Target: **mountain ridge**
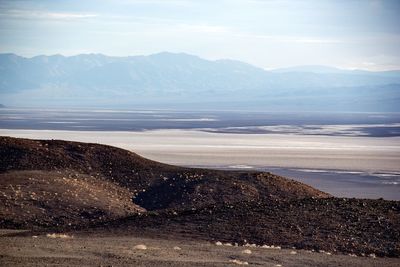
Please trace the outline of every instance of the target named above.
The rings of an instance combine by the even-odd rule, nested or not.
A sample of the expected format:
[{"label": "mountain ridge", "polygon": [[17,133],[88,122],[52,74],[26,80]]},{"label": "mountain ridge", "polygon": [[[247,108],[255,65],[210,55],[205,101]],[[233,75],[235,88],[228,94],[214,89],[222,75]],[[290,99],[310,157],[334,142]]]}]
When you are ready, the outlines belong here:
[{"label": "mountain ridge", "polygon": [[370,70],[353,68],[349,69],[342,68],[334,66],[326,65],[298,65],[283,67],[270,68],[266,69],[240,60],[225,58],[215,59],[211,60],[202,58],[199,56],[183,52],[176,52],[162,51],[160,52],[144,55],[111,56],[101,53],[85,53],[67,56],[62,54],[51,54],[49,55],[43,54],[32,56],[22,56],[12,52],[8,53],[0,53],[0,57],[10,57],[27,59],[50,58],[65,58],[88,57],[98,57],[120,59],[144,58],[148,57],[169,56],[184,56],[193,58],[197,58],[203,60],[211,62],[226,61],[235,62],[248,65],[256,68],[261,69],[267,72],[297,72],[298,70],[302,70],[302,72],[314,72],[323,71],[324,73],[341,72],[361,72],[378,74],[385,73],[400,73],[400,69],[398,70],[375,70],[377,71]]},{"label": "mountain ridge", "polygon": [[[42,106],[57,105],[96,106],[143,105],[150,108],[159,107],[188,105],[199,108],[214,108],[219,106],[273,110],[277,109],[286,110],[296,108],[314,110],[339,108],[346,111],[399,111],[399,107],[391,100],[400,98],[400,71],[383,72],[347,71],[343,70],[331,72],[268,71],[243,62],[227,59],[209,60],[183,53],[163,52],[146,56],[111,57],[100,54],[84,54],[67,57],[60,55],[26,58],[11,54],[0,54],[0,95],[6,105],[25,106],[38,105]],[[352,102],[355,98],[359,99],[358,103]],[[362,105],[363,101],[369,105]]]}]

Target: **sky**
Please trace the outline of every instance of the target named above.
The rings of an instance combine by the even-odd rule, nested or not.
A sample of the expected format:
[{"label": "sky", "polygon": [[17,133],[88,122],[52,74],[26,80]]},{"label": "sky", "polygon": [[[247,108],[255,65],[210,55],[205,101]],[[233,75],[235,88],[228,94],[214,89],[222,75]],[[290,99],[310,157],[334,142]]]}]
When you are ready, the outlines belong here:
[{"label": "sky", "polygon": [[63,54],[67,56],[85,53],[100,53],[112,56],[147,55],[164,51],[189,53],[208,59],[232,59],[246,62],[267,69],[304,65],[324,65],[350,69],[385,70],[400,69],[400,0],[281,0],[88,0],[0,0],[0,53],[13,53],[24,56]]}]

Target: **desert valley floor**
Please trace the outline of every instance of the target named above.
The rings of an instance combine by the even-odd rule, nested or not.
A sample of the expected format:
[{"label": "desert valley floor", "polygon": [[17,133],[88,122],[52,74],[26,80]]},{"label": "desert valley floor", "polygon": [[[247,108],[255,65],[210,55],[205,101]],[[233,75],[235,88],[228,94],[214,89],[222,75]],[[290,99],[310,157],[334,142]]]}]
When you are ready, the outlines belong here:
[{"label": "desert valley floor", "polygon": [[111,145],[132,151],[147,158],[170,164],[185,166],[230,169],[254,169],[268,171],[295,179],[340,197],[386,198],[384,199],[400,200],[400,137],[321,136],[294,134],[252,134],[212,133],[193,130],[161,130],[130,132],[43,130],[36,130],[0,129],[0,135],[36,139],[55,139],[95,143]]}]

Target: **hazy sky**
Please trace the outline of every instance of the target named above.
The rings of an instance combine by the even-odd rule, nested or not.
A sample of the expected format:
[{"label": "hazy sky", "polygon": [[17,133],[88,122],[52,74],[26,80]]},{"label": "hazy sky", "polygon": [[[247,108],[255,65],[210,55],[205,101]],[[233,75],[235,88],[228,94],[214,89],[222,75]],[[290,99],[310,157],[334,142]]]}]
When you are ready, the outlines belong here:
[{"label": "hazy sky", "polygon": [[400,0],[387,1],[373,0],[338,0],[334,1],[322,0],[295,0],[289,1],[267,0],[81,0],[37,0],[33,1],[19,0],[6,1],[0,0],[0,53],[11,52],[25,56],[58,54],[71,55],[82,53],[98,53],[121,56],[156,53],[161,51],[182,52],[193,54],[209,59],[227,58],[241,60],[267,69],[297,65],[328,65],[346,68],[356,68],[376,70],[400,69]]}]

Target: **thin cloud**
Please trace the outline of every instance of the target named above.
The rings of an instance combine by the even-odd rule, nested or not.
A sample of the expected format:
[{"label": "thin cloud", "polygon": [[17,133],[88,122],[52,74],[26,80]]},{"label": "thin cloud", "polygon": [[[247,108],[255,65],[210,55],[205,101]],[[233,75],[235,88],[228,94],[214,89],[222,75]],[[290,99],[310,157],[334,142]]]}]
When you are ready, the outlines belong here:
[{"label": "thin cloud", "polygon": [[238,33],[240,34],[235,34],[236,37],[247,38],[261,39],[279,43],[293,43],[314,44],[327,44],[344,43],[344,41],[343,40],[333,39],[324,38],[308,37],[288,36],[274,35],[266,35],[252,34]]},{"label": "thin cloud", "polygon": [[80,19],[97,17],[99,15],[95,14],[84,14],[66,13],[47,13],[45,14],[47,18],[56,19]]},{"label": "thin cloud", "polygon": [[218,26],[201,24],[182,24],[178,25],[178,30],[193,32],[200,33],[225,33],[229,32],[229,29],[226,27],[222,26]]},{"label": "thin cloud", "polygon": [[86,13],[77,13],[55,12],[49,12],[34,10],[8,10],[0,13],[3,18],[24,19],[38,19],[59,20],[63,20],[84,19],[93,18],[98,16],[98,14]]}]

